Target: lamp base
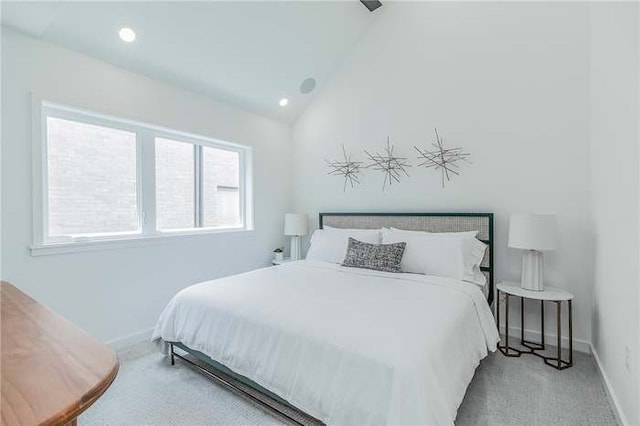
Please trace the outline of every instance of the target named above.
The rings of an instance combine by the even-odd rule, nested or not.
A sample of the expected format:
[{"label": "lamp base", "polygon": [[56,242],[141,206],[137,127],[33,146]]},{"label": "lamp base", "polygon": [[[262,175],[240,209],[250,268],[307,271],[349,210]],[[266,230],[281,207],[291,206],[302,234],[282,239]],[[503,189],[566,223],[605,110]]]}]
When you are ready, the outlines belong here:
[{"label": "lamp base", "polygon": [[523,254],[522,265],[521,288],[534,291],[544,291],[543,278],[544,273],[543,260],[543,253],[536,250],[528,250]]},{"label": "lamp base", "polygon": [[300,260],[301,256],[301,245],[300,236],[292,236],[291,239],[291,260],[295,261],[296,260]]}]

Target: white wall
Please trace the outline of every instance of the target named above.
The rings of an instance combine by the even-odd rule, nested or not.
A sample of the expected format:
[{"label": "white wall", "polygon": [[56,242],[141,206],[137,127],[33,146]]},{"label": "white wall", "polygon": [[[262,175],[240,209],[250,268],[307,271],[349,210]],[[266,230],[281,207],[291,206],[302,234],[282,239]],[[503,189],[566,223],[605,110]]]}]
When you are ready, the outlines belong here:
[{"label": "white wall", "polygon": [[[282,219],[290,204],[290,130],[288,126],[224,105],[202,96],[175,88],[70,51],[3,29],[2,34],[2,250],[2,279],[8,280],[99,338],[106,341],[119,338],[151,328],[168,300],[180,289],[195,282],[236,273],[267,265],[273,248],[283,244]],[[30,256],[32,207],[31,196],[31,90],[55,102],[248,145],[254,147],[255,232],[211,235],[125,249],[36,257]]]},{"label": "white wall", "polygon": [[[318,211],[484,211],[496,213],[496,274],[498,279],[519,279],[521,253],[506,247],[509,214],[513,212],[556,213],[560,224],[560,250],[545,256],[548,282],[576,293],[574,317],[575,337],[583,342],[583,350],[591,336],[592,249],[589,211],[588,5],[580,4],[521,3],[427,2],[423,3],[385,3],[382,16],[319,95],[293,127],[293,209],[310,214],[315,223]],[[413,157],[413,145],[427,146],[434,141],[434,126],[449,145],[464,147],[471,155],[472,164],[442,190],[439,175],[432,170],[410,169],[411,177],[383,192],[381,175],[367,170],[362,185],[343,194],[341,178],[327,175],[326,159],[338,159],[342,143],[360,160],[364,159],[362,148],[382,149],[389,133],[400,155]],[[527,328],[540,330],[536,309],[528,309]],[[547,332],[553,334],[555,319],[548,308]]]},{"label": "white wall", "polygon": [[[593,228],[595,232],[594,249],[595,280],[593,312],[593,345],[623,412],[630,424],[640,424],[638,378],[640,366],[638,288],[640,278],[638,266],[639,246],[639,171],[638,150],[639,136],[638,121],[640,117],[639,98],[639,22],[638,5],[633,3],[593,3],[591,7],[591,42],[590,113]],[[627,347],[629,351],[627,369]]]}]

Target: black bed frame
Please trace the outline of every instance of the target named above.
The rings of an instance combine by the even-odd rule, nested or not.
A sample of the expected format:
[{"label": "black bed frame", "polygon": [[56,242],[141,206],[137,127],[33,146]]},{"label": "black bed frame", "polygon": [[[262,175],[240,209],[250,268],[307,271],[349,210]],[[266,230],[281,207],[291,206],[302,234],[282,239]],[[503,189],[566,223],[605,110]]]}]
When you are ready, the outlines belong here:
[{"label": "black bed frame", "polygon": [[[294,424],[302,425],[313,424],[322,424],[322,422],[303,412],[245,377],[230,371],[223,371],[217,366],[221,365],[203,354],[190,348],[179,342],[167,342],[169,346],[169,357],[172,365],[176,364],[174,359],[178,358],[232,391],[244,397],[252,402]],[[494,299],[494,228],[493,213],[368,213],[319,213],[319,228],[323,229],[323,219],[327,216],[450,216],[483,217],[488,218],[489,224],[489,240],[482,240],[488,247],[490,257],[489,266],[480,268],[489,274],[487,301],[491,306]],[[183,355],[175,351],[176,347],[188,354]],[[238,381],[246,384],[252,388],[248,390],[246,386],[238,385]],[[276,400],[276,404],[269,404],[265,399]],[[261,397],[256,396],[256,391]]]}]

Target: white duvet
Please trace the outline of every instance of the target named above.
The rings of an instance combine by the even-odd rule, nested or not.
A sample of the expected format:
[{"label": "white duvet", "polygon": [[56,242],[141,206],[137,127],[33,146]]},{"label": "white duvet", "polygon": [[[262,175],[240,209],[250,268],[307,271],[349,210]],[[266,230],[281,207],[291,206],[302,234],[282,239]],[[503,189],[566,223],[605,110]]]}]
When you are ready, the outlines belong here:
[{"label": "white duvet", "polygon": [[496,348],[499,337],[491,312],[479,287],[469,283],[446,278],[408,274],[397,274],[350,268],[321,262],[299,261],[194,285],[181,291],[171,300],[158,321],[152,338],[160,343],[164,341],[179,342],[208,356],[275,393],[297,407],[328,424],[353,425],[380,424],[400,425],[437,424],[453,424],[457,411],[480,360]]}]

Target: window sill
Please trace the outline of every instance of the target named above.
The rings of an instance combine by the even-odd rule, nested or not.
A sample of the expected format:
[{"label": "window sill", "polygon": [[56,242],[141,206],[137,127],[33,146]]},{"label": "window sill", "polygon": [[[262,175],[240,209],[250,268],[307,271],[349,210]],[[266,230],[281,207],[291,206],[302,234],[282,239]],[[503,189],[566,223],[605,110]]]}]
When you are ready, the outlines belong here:
[{"label": "window sill", "polygon": [[251,229],[240,228],[242,229],[217,229],[193,231],[168,232],[155,235],[151,235],[128,237],[124,238],[68,242],[39,244],[35,244],[30,247],[31,256],[41,256],[107,250],[123,249],[150,245],[165,244],[200,239],[208,236],[224,234],[248,235],[252,235],[255,231]]}]

